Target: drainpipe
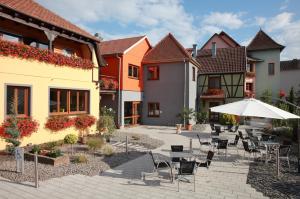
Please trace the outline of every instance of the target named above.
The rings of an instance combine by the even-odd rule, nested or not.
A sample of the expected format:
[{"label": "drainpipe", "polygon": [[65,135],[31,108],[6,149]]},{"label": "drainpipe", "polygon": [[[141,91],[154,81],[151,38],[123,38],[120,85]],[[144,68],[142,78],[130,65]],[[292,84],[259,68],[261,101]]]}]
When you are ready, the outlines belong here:
[{"label": "drainpipe", "polygon": [[118,115],[117,113],[118,118],[117,119],[119,129],[121,125],[121,118],[122,120],[121,115],[121,87],[120,89],[121,82],[120,84],[121,78],[121,56],[120,58],[119,54],[117,54],[116,57],[118,60],[118,111],[117,109]]},{"label": "drainpipe", "polygon": [[[187,69],[186,64],[187,64],[186,59],[183,59],[184,65],[184,87],[183,96],[184,94],[183,103],[183,109],[185,109],[186,105],[186,83],[187,85],[186,80],[186,67]],[[183,119],[184,127],[186,124],[185,118]]]}]

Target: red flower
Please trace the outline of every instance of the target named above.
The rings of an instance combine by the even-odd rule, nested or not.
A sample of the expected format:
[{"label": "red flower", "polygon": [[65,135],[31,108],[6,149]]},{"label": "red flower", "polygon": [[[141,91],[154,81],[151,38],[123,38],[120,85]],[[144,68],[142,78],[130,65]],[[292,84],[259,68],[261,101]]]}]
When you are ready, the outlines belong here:
[{"label": "red flower", "polygon": [[22,58],[27,59],[32,59],[52,64],[59,66],[67,66],[75,68],[79,68],[88,70],[93,68],[94,66],[93,62],[91,60],[79,58],[80,57],[68,57],[58,53],[50,52],[51,51],[35,48],[27,45],[1,40],[0,41],[0,55],[5,56],[9,56]]},{"label": "red flower", "polygon": [[54,132],[56,132],[70,127],[74,125],[74,120],[66,116],[52,116],[54,117],[49,117],[46,123],[45,124],[45,128],[50,130]]},{"label": "red flower", "polygon": [[282,90],[280,90],[279,93],[279,97],[281,98],[286,96],[285,92]]},{"label": "red flower", "polygon": [[96,118],[94,116],[88,115],[83,115],[76,117],[74,120],[74,124],[76,129],[80,130],[84,130],[88,128],[89,127],[90,127],[96,123]]},{"label": "red flower", "polygon": [[[31,117],[26,117],[24,118],[19,118],[17,119],[17,123],[18,129],[20,133],[20,138],[27,137],[31,135],[32,133],[37,132],[39,125],[37,121],[32,119]],[[11,121],[9,118],[5,120],[0,128],[0,137],[4,138],[8,138],[11,136],[5,132],[5,129],[10,127],[11,125]]]}]

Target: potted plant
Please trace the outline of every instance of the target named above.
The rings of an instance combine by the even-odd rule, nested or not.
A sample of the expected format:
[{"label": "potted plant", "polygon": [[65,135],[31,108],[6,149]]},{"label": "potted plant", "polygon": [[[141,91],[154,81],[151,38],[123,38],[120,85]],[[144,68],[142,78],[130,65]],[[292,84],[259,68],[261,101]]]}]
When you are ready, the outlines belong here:
[{"label": "potted plant", "polygon": [[178,114],[178,117],[180,117],[186,128],[186,130],[191,131],[192,129],[192,124],[190,124],[190,119],[191,121],[194,117],[194,113],[195,113],[194,109],[190,108],[184,108],[181,113]]},{"label": "potted plant", "polygon": [[116,128],[114,120],[114,112],[111,108],[103,107],[101,109],[101,116],[98,122],[98,123],[97,127],[100,133],[101,131],[103,135],[107,142],[110,142],[110,138],[111,138]]}]

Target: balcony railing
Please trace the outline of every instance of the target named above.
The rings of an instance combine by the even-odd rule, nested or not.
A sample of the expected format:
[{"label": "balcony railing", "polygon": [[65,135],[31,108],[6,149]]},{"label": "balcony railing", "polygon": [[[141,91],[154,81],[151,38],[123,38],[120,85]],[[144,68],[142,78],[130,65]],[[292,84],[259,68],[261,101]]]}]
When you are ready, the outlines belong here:
[{"label": "balcony railing", "polygon": [[17,57],[23,59],[37,60],[38,61],[56,65],[59,66],[66,66],[74,68],[78,68],[87,70],[91,70],[94,66],[93,62],[91,60],[85,59],[78,57],[70,57],[57,53],[51,52],[47,50],[39,49],[34,47],[19,43],[16,43],[8,41],[2,40],[0,38],[0,56],[4,56]]},{"label": "balcony railing", "polygon": [[202,98],[225,98],[224,90],[220,89],[208,89],[199,97]]},{"label": "balcony railing", "polygon": [[119,85],[118,82],[117,77],[112,76],[100,75],[100,86],[101,90],[117,90]]},{"label": "balcony railing", "polygon": [[253,91],[249,91],[245,90],[245,97],[249,98],[254,97],[255,97],[255,93]]},{"label": "balcony railing", "polygon": [[255,77],[255,72],[249,71],[247,71],[246,74],[247,77]]}]

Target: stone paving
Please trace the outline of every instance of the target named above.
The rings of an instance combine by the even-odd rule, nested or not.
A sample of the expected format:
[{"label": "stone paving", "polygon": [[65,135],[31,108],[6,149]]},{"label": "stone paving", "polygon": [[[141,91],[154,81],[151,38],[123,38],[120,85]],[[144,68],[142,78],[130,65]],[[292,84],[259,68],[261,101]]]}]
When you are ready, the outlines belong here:
[{"label": "stone paving", "polygon": [[[262,193],[258,192],[248,184],[246,182],[249,169],[248,160],[243,160],[243,152],[241,149],[237,155],[236,147],[228,151],[227,159],[222,152],[216,154],[210,169],[202,168],[198,168],[196,179],[196,192],[193,191],[193,184],[184,182],[180,182],[180,192],[177,191],[177,182],[171,183],[169,177],[167,170],[160,173],[160,176],[146,177],[145,181],[141,179],[141,172],[150,172],[152,168],[150,156],[148,154],[107,171],[98,176],[88,177],[90,176],[78,175],[67,176],[60,178],[54,178],[40,183],[40,187],[36,189],[32,187],[32,183],[17,184],[0,178],[0,198],[59,198],[63,199],[80,198],[109,198],[113,199],[122,198],[126,199],[135,198],[141,199],[160,198],[170,199],[177,198],[265,198]],[[163,140],[166,144],[152,151],[168,157],[171,144],[183,144],[188,150],[190,139],[192,139],[194,152],[200,154],[199,160],[205,161],[205,152],[208,148],[203,148],[201,153],[199,149],[199,143],[195,135],[199,133],[201,137],[209,137],[208,131],[198,132],[183,132],[179,135],[175,133],[175,128],[167,127],[139,126],[139,127],[124,129],[120,131],[128,132],[146,134],[154,138]],[[234,135],[228,136],[233,139]]]}]

